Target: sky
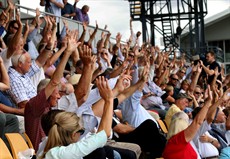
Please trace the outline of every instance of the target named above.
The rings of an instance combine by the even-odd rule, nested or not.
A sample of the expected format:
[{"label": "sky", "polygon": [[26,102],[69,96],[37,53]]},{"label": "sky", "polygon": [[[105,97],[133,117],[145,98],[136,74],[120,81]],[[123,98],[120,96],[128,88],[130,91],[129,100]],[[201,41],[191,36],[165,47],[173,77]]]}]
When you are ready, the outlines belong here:
[{"label": "sky", "polygon": [[[114,38],[119,31],[122,35],[122,40],[125,41],[129,38],[130,34],[129,23],[130,16],[129,7],[129,2],[126,0],[80,0],[77,7],[81,8],[85,4],[90,6],[90,9],[88,13],[90,18],[90,25],[95,26],[95,22],[97,19],[97,22],[100,28],[104,28],[105,25],[108,25],[108,29],[111,33]],[[208,13],[206,17],[205,18],[209,17],[222,11],[228,8],[230,13],[230,0],[207,0],[208,8]],[[29,7],[34,9],[38,7],[42,10],[43,9],[45,9],[39,5],[40,0],[21,0],[20,4],[23,6]],[[134,32],[141,31],[141,23],[139,22],[133,22],[133,28]],[[68,0],[69,3],[72,4],[74,3],[74,0]]]}]

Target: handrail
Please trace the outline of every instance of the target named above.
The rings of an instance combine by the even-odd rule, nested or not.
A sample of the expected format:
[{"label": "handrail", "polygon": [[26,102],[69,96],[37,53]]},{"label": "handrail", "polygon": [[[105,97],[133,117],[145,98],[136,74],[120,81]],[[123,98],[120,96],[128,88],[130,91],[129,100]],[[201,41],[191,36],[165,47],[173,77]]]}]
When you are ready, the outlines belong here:
[{"label": "handrail", "polygon": [[[79,23],[77,24],[82,25],[82,22],[74,20],[61,16],[57,16],[53,14],[48,12],[40,11],[41,14],[48,15],[56,17],[60,19],[62,19],[76,23]],[[17,7],[25,9],[33,12],[36,13],[36,10],[34,9],[19,5],[20,4],[15,4],[16,7],[17,5]],[[109,32],[110,31],[100,28],[97,29],[105,32]],[[96,29],[95,28],[95,27],[91,25],[88,25],[88,27]]]}]

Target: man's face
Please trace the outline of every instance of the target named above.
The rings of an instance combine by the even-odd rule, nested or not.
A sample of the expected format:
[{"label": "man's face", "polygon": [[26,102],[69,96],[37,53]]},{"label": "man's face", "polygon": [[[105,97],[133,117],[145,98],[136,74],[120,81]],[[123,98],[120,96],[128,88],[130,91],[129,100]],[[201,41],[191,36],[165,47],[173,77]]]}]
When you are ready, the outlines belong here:
[{"label": "man's face", "polygon": [[[23,74],[27,74],[25,73],[29,72],[32,62],[31,58],[28,52],[23,52],[19,57],[18,59],[19,65]],[[23,57],[21,56],[25,56],[25,60],[23,64],[23,62],[21,62]]]},{"label": "man's face", "polygon": [[178,80],[179,80],[177,75],[173,75],[170,79],[171,80],[171,84],[174,86],[176,86],[178,82]]},{"label": "man's face", "polygon": [[51,107],[53,107],[57,106],[58,102],[58,101],[60,98],[60,96],[59,91],[57,86],[49,98],[49,103]]},{"label": "man's face", "polygon": [[9,32],[10,30],[10,33],[15,34],[17,31],[19,27],[17,23],[14,23],[12,27],[11,25]]},{"label": "man's face", "polygon": [[177,101],[177,106],[183,111],[189,104],[189,100],[186,98],[181,98],[183,99],[179,99],[178,103]]},{"label": "man's face", "polygon": [[210,63],[214,61],[214,56],[213,56],[209,53],[207,54],[206,55],[206,60],[209,64]]},{"label": "man's face", "polygon": [[197,100],[200,96],[202,93],[200,88],[198,87],[196,87],[194,91],[194,95],[196,99]]},{"label": "man's face", "polygon": [[226,121],[226,117],[223,111],[221,110],[219,110],[219,111],[216,118],[216,122],[221,123],[225,123]]}]

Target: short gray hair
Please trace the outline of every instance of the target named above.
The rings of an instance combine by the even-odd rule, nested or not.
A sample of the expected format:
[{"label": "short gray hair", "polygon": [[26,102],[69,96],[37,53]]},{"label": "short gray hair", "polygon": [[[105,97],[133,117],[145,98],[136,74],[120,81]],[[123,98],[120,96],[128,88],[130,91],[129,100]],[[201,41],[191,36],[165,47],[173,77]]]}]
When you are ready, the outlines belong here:
[{"label": "short gray hair", "polygon": [[19,61],[23,63],[24,64],[26,60],[26,56],[24,55],[27,53],[20,53],[22,54],[17,54],[12,56],[11,59],[12,64],[14,67],[18,66],[18,63]]},{"label": "short gray hair", "polygon": [[50,81],[51,80],[47,78],[42,80],[41,80],[38,85],[37,88],[37,93],[38,93],[47,86]]}]

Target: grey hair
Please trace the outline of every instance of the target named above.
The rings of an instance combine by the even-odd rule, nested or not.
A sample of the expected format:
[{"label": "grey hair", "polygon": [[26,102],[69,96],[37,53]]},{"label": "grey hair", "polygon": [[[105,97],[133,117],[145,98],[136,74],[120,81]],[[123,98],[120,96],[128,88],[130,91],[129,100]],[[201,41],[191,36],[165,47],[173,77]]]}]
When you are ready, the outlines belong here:
[{"label": "grey hair", "polygon": [[26,60],[26,58],[25,53],[20,53],[22,54],[17,54],[12,56],[11,59],[12,64],[14,67],[18,66],[18,63],[19,61],[23,63],[24,64]]},{"label": "grey hair", "polygon": [[47,86],[50,81],[51,80],[47,78],[42,80],[41,80],[38,85],[37,88],[37,94],[39,92]]}]

